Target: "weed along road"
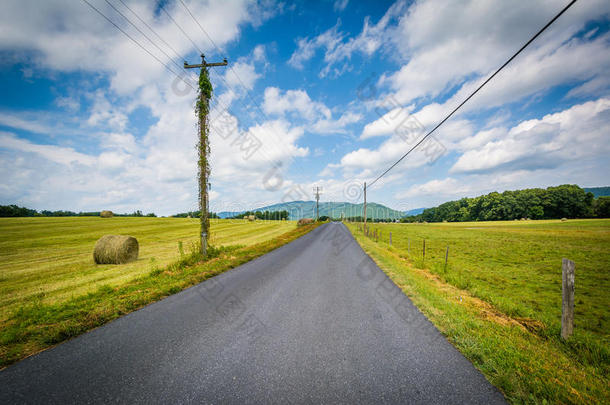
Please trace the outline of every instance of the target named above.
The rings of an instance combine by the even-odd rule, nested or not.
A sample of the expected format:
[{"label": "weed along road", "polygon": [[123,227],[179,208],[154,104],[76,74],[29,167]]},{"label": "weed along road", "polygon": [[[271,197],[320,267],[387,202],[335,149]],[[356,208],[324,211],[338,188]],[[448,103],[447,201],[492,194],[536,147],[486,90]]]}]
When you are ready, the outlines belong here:
[{"label": "weed along road", "polygon": [[456,403],[483,404],[504,403],[504,398],[427,320],[361,249],[342,223],[330,223],[316,229],[297,240],[261,257],[51,349],[28,358],[0,372],[0,403],[133,403],[414,403],[439,404]]}]

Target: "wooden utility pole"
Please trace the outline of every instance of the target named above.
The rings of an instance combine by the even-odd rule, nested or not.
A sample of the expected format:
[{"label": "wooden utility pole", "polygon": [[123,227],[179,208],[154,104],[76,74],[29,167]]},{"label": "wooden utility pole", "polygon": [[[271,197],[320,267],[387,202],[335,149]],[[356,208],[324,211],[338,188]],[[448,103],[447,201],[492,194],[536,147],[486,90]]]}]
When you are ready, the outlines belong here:
[{"label": "wooden utility pole", "polygon": [[196,68],[200,68],[199,89],[199,98],[196,109],[198,116],[199,144],[198,146],[199,154],[199,201],[201,228],[201,248],[203,256],[207,255],[209,232],[209,199],[208,195],[209,181],[209,170],[208,157],[209,153],[208,130],[208,121],[209,103],[212,93],[212,87],[208,77],[207,68],[217,66],[226,66],[228,63],[226,57],[223,62],[215,63],[206,63],[204,54],[201,54],[202,64],[189,65],[185,60],[184,65],[184,69]]},{"label": "wooden utility pole", "polygon": [[364,182],[364,202],[363,209],[364,225],[364,229],[366,229],[367,217],[367,203],[366,186],[366,182]]},{"label": "wooden utility pole", "polygon": [[316,221],[319,220],[319,199],[321,188],[322,187],[317,186],[313,189],[315,194],[316,200]]}]

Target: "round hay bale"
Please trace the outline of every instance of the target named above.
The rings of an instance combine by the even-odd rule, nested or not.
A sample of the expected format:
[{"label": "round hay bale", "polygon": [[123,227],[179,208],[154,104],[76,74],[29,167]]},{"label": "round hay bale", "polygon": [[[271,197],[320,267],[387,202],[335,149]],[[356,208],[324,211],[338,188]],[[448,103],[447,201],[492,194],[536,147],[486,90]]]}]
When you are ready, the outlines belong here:
[{"label": "round hay bale", "polygon": [[315,221],[311,218],[301,218],[303,219],[299,219],[297,223],[297,226],[308,225],[306,224],[311,224]]},{"label": "round hay bale", "polygon": [[95,244],[93,256],[96,264],[121,264],[136,260],[139,252],[139,245],[137,239],[131,236],[125,235],[104,235]]},{"label": "round hay bale", "polygon": [[100,217],[105,218],[110,218],[114,216],[113,212],[108,210],[104,210],[100,212]]},{"label": "round hay bale", "polygon": [[561,218],[562,223],[563,222],[566,222],[567,220],[567,218],[563,217],[565,218]]}]

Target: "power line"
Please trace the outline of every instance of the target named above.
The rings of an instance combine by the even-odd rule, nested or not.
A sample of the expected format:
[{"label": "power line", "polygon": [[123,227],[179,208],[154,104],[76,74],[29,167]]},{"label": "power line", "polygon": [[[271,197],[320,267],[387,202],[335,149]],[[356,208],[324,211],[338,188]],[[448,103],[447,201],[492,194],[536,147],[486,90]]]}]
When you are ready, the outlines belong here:
[{"label": "power line", "polygon": [[[145,47],[124,30],[97,8],[88,1],[86,0],[82,0],[86,4],[115,27],[117,29],[127,37],[134,43],[152,57],[169,71],[191,88],[194,92],[198,90],[181,76],[172,70],[170,66],[162,61]],[[169,13],[162,8],[163,10],[173,22],[193,44],[197,49],[201,50],[184,31],[171,16]],[[228,107],[226,106],[217,99],[216,101],[223,109],[228,111]],[[113,7],[114,9],[133,25],[129,20],[129,19]],[[229,89],[234,90],[219,76],[225,83]],[[152,43],[149,37],[146,38]],[[262,151],[264,155],[268,155]],[[270,161],[269,156],[266,156]],[[145,37],[147,36],[142,33]]]},{"label": "power line", "polygon": [[[163,6],[161,7],[163,11],[170,19],[173,23],[201,54],[203,54],[202,50]],[[209,39],[213,46],[217,49],[218,53],[226,59],[226,55],[221,52],[220,49],[197,20],[186,4],[181,2],[183,6],[191,17],[199,27],[204,34]],[[252,98],[247,89],[247,88],[241,79],[234,70],[230,64],[229,69],[233,72],[246,91],[246,93],[252,102],[254,102],[260,113],[265,116],[261,109]],[[232,88],[224,77],[215,71],[211,71],[225,86],[229,90],[237,96],[238,92]],[[271,143],[275,149],[279,145],[284,145],[279,140],[282,138],[274,134],[278,141],[278,143]],[[241,106],[247,109],[248,107],[238,96],[237,99]],[[261,152],[268,161],[272,162],[273,160],[267,154],[261,150]],[[217,103],[221,105],[221,107],[228,111],[230,109],[217,99]],[[258,122],[250,117],[250,123],[253,125],[259,125]],[[284,151],[287,149],[279,146],[280,152]]]},{"label": "power line", "polygon": [[164,44],[175,54],[179,61],[180,60],[184,60],[184,57],[182,56],[166,41],[144,20],[123,1],[125,0],[119,0],[123,5],[126,8],[134,15],[138,18],[138,20],[142,23]]},{"label": "power line", "polygon": [[[202,32],[209,40],[223,58],[226,58],[226,56],[215,42],[208,33],[199,22],[186,4],[183,0],[179,1],[191,17],[195,22]],[[232,65],[228,65],[230,70],[238,80],[244,89],[248,97],[262,116],[268,118],[260,106],[252,96],[249,91],[247,87],[240,77],[233,68]],[[218,75],[219,79],[224,83],[227,88],[237,95],[238,93],[234,90],[222,76]],[[242,106],[247,107],[241,100],[239,100]],[[281,141],[281,137],[275,136]],[[186,35],[183,30],[179,27],[184,34]],[[174,22],[178,27],[178,25],[174,20]]]},{"label": "power line", "polygon": [[[216,49],[221,56],[226,57],[218,45],[214,42],[212,38],[195,17],[186,4],[183,0],[179,0],[188,13],[211,43]],[[260,113],[266,116],[258,104],[251,96],[246,86],[242,80],[239,76],[235,71],[232,66],[228,67],[238,80],[242,86],[246,91],[246,93],[251,101],[255,104]]]},{"label": "power line", "polygon": [[113,21],[98,9],[94,6],[87,0],[81,0],[120,31],[133,42],[152,57],[174,75],[181,80],[195,91],[197,90],[187,81],[182,77],[172,70],[167,64],[162,61],[155,55],[142,45]]},{"label": "power line", "polygon": [[201,54],[203,54],[203,51],[182,28],[175,20],[165,8],[162,4],[160,7],[161,9],[169,18],[183,34],[192,44],[199,52]]},{"label": "power line", "polygon": [[446,121],[492,79],[528,46],[552,24],[566,11],[578,0],[573,0],[567,5],[561,11],[531,38],[514,54],[499,68],[488,78],[450,113],[407,152],[372,182],[369,185],[369,187],[376,183],[381,178],[389,172],[415,149],[421,144]]},{"label": "power line", "polygon": [[109,0],[105,0],[108,5],[119,14],[132,26],[150,42],[154,46],[162,53],[180,69],[183,67],[171,57],[160,47],[156,43],[152,41],[148,35],[147,35],[141,30],[127,17],[112,4]]}]

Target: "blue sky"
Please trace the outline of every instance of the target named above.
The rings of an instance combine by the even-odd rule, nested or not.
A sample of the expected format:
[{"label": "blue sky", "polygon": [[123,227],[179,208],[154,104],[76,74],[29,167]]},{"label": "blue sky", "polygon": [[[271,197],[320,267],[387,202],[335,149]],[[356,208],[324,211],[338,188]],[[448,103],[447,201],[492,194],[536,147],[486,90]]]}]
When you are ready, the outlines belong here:
[{"label": "blue sky", "polygon": [[[360,185],[377,177],[460,102],[566,4],[562,1],[361,1],[348,0],[308,2],[184,1],[203,29],[198,26],[180,1],[87,0],[156,57],[152,57],[82,1],[8,1],[0,6],[0,204],[14,203],[37,209],[141,211],[165,215],[197,209],[194,93],[183,81],[196,83],[195,71],[183,72],[182,62],[198,63],[201,50],[211,62],[228,58],[230,68],[212,68],[211,79],[215,89],[210,117],[212,157],[211,209],[217,211],[246,209],[284,201],[313,199],[312,187],[322,186],[324,201],[362,202]],[[610,3],[600,0],[579,1],[574,6],[436,133],[432,142],[420,148],[368,190],[368,200],[407,210],[494,191],[572,183],[584,186],[607,186],[610,172]]]}]

